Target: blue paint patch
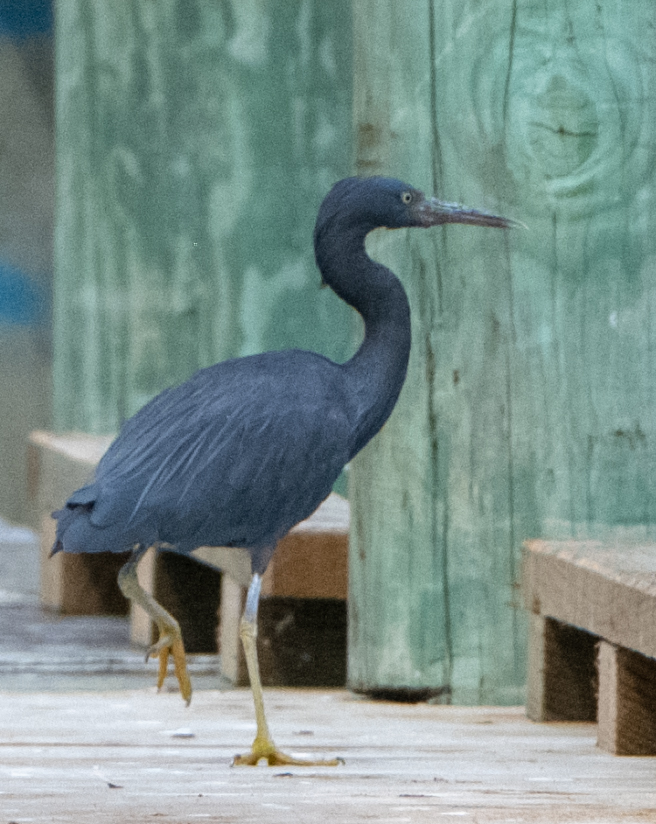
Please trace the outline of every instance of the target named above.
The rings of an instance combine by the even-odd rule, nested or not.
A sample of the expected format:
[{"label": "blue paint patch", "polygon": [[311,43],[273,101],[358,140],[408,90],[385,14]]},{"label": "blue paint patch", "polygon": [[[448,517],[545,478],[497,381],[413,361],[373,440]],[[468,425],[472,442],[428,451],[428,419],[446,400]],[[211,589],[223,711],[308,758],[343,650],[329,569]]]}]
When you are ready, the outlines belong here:
[{"label": "blue paint patch", "polygon": [[46,322],[48,317],[49,300],[45,290],[37,283],[19,270],[0,260],[0,323],[5,323],[23,325],[38,325]]},{"label": "blue paint patch", "polygon": [[0,0],[0,35],[16,38],[23,38],[40,34],[51,34],[53,27],[53,7],[52,0]]}]

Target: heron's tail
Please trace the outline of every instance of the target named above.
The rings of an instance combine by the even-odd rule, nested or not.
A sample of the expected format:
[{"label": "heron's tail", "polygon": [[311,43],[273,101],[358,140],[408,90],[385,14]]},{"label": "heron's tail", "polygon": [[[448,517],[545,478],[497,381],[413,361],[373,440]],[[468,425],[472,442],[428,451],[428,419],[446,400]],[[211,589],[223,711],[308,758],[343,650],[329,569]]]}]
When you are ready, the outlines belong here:
[{"label": "heron's tail", "polygon": [[94,484],[90,484],[76,491],[68,500],[63,508],[52,513],[52,517],[57,521],[56,534],[56,539],[50,553],[50,557],[59,552],[65,550],[71,552],[85,551],[77,546],[69,546],[65,536],[72,525],[81,518],[87,519],[94,506],[96,497]]}]

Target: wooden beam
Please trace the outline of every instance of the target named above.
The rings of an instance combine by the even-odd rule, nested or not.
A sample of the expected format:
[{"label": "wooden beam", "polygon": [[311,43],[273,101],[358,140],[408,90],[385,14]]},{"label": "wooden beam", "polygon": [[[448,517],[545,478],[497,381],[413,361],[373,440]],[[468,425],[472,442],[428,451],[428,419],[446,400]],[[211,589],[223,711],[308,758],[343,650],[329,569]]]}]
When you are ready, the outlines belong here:
[{"label": "wooden beam", "polygon": [[532,614],[530,618],[528,679],[526,709],[528,717],[535,721],[596,721],[597,701],[596,645],[598,639],[586,632],[541,615]]},{"label": "wooden beam", "polygon": [[656,660],[601,640],[598,660],[599,680],[598,747],[618,755],[656,755]]}]

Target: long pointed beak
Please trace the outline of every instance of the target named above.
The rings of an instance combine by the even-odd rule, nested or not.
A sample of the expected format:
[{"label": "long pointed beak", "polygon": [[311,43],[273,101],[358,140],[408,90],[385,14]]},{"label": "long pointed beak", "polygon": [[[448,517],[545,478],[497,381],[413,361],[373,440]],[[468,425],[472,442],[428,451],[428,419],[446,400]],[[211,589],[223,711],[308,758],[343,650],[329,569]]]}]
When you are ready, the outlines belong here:
[{"label": "long pointed beak", "polygon": [[511,228],[526,227],[519,222],[489,213],[467,208],[457,204],[444,202],[432,197],[425,199],[417,205],[416,212],[419,224],[426,227],[450,223],[456,223],[506,229]]}]

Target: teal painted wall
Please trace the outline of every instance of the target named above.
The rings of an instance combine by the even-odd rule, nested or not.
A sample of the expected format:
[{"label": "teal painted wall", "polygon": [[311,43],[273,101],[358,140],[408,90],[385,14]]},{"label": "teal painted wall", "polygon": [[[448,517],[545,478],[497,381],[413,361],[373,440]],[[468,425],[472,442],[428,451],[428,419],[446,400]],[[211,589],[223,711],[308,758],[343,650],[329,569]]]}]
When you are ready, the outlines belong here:
[{"label": "teal painted wall", "polygon": [[656,308],[656,209],[654,117],[656,80],[655,9],[652,3],[552,2],[413,0],[407,4],[359,0],[354,3],[355,124],[358,169],[364,173],[391,173],[440,196],[521,219],[529,230],[505,233],[455,226],[429,232],[381,232],[370,241],[372,253],[399,273],[409,293],[413,312],[413,349],[408,378],[397,409],[381,434],[354,462],[351,475],[353,518],[350,573],[349,680],[358,689],[446,687],[455,703],[510,703],[522,700],[525,677],[525,635],[518,586],[520,542],[528,537],[603,536],[618,528],[631,537],[654,536],[656,520],[656,370],[653,320]]},{"label": "teal painted wall", "polygon": [[54,415],[57,428],[109,433],[165,386],[181,382],[198,368],[230,356],[292,346],[315,349],[340,360],[352,352],[350,313],[329,290],[320,290],[311,247],[314,216],[325,190],[351,169],[351,9],[346,0],[326,4],[316,0],[225,2],[210,0],[138,0],[60,0],[56,18],[57,206],[55,248],[54,347]]}]

